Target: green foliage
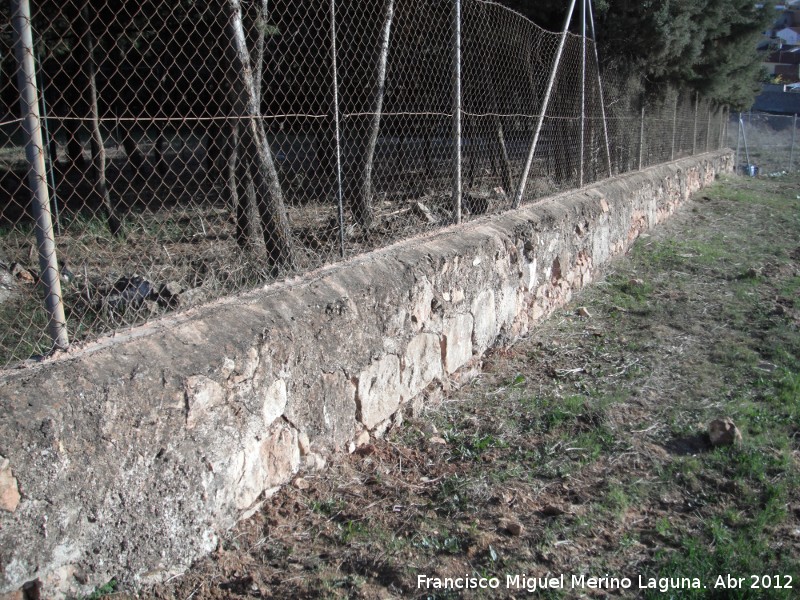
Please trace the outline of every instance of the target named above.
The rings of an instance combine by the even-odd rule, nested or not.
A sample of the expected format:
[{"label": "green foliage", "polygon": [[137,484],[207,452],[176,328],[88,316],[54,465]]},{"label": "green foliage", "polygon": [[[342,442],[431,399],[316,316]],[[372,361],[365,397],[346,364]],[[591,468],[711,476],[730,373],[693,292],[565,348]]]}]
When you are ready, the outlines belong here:
[{"label": "green foliage", "polygon": [[83,600],[99,600],[113,593],[117,590],[118,584],[116,580],[112,578],[109,582],[95,589],[92,593],[88,595],[83,597]]},{"label": "green foliage", "polygon": [[[772,548],[774,527],[787,517],[781,505],[786,501],[785,494],[778,492],[766,500],[764,507],[756,512],[754,518],[745,520],[737,526],[731,526],[719,518],[712,519],[700,537],[696,534],[687,535],[681,539],[679,551],[660,551],[656,553],[653,566],[647,576],[652,577],[697,577],[708,587],[700,590],[681,590],[680,597],[693,598],[794,598],[794,590],[785,588],[751,588],[751,577],[746,578],[746,585],[733,588],[718,585],[720,574],[748,575],[753,574],[788,574],[797,572],[797,559],[788,554],[781,555]],[[649,590],[644,594],[644,598],[658,598],[662,596],[657,590]],[[769,582],[773,587],[777,581],[785,585],[787,578],[781,577]]]},{"label": "green foliage", "polygon": [[[600,56],[606,67],[625,74],[629,82],[622,84],[623,88],[637,87],[630,82],[644,81],[648,91],[661,96],[665,85],[696,90],[715,101],[730,104],[735,109],[748,109],[758,91],[761,74],[761,57],[755,48],[761,35],[776,13],[770,3],[758,5],[750,0],[602,0],[595,3],[595,20]],[[533,3],[522,0],[504,0],[503,4],[520,12],[541,26],[551,30],[562,30],[568,3],[551,0]],[[573,17],[573,31],[578,31],[580,26],[579,4]]]}]

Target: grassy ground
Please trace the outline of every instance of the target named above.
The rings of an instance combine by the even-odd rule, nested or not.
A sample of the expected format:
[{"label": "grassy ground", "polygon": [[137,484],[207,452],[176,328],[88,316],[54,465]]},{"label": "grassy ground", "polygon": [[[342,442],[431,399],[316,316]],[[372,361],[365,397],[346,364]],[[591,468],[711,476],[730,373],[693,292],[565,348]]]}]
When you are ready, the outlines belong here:
[{"label": "grassy ground", "polygon": [[[215,552],[184,575],[139,593],[146,598],[523,598],[536,585],[542,598],[618,597],[669,598],[793,598],[800,585],[800,178],[789,176],[771,179],[730,178],[702,192],[665,226],[639,240],[629,255],[612,263],[603,280],[514,346],[494,349],[486,358],[481,376],[465,388],[428,401],[424,421],[411,421],[335,463],[324,475],[305,474],[272,498],[263,510],[230,534]],[[450,590],[419,586],[419,577],[497,578],[498,590]],[[744,441],[737,447],[712,447],[706,434],[709,421],[729,416],[740,428]]]}]

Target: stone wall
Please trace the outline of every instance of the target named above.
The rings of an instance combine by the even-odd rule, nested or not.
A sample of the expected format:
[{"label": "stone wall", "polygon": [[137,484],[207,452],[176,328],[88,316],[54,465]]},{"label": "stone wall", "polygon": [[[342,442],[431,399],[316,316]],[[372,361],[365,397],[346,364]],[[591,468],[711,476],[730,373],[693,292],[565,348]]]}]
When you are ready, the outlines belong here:
[{"label": "stone wall", "polygon": [[0,592],[11,592],[38,578],[48,595],[86,590],[113,577],[139,584],[181,572],[197,557],[215,548],[219,534],[256,510],[271,493],[301,469],[322,469],[332,453],[346,451],[400,422],[403,411],[420,412],[427,391],[457,382],[495,341],[520,335],[597,277],[604,262],[626,250],[639,234],[664,220],[694,192],[732,168],[730,152],[721,152],[679,161],[554,197],[529,207],[415,239],[300,278],[174,316],[53,358],[33,367],[3,374],[0,390]]}]

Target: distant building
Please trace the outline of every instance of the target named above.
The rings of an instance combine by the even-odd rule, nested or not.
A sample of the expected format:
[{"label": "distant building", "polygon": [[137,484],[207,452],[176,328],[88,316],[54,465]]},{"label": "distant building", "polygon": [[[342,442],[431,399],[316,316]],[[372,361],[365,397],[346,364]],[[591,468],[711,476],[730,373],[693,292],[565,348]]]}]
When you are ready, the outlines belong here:
[{"label": "distant building", "polygon": [[785,46],[778,50],[771,52],[766,58],[763,65],[768,72],[775,77],[780,76],[781,80],[786,83],[792,83],[800,81],[800,47],[787,47]]},{"label": "distant building", "polygon": [[783,43],[793,46],[800,45],[800,27],[785,27],[775,33],[776,37],[783,41]]},{"label": "distant building", "polygon": [[800,94],[793,91],[766,91],[757,97],[751,110],[769,113],[777,115],[789,115],[800,114]]},{"label": "distant building", "polygon": [[800,64],[800,46],[794,47],[788,46],[784,46],[770,53],[765,60],[766,63],[783,64]]}]

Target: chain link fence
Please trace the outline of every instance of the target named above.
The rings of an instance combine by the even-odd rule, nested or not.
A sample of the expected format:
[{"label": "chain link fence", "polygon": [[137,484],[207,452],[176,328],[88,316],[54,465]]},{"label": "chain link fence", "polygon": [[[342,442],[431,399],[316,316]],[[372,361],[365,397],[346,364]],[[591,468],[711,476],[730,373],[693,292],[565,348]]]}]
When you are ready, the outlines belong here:
[{"label": "chain link fence", "polygon": [[549,194],[723,145],[724,110],[694,95],[666,90],[662,98],[631,98],[599,74],[589,2],[569,8],[574,20],[584,13],[587,35],[545,31],[515,12],[486,0],[232,0],[196,1],[43,0],[30,9],[27,0],[13,0],[3,8],[0,137],[0,368],[182,309],[325,265],[437,228],[519,206]]},{"label": "chain link fence", "polygon": [[779,115],[752,111],[732,115],[728,129],[728,145],[736,149],[736,171],[744,175],[778,176],[800,170],[800,133],[797,115]]}]

